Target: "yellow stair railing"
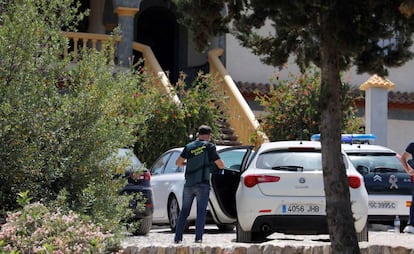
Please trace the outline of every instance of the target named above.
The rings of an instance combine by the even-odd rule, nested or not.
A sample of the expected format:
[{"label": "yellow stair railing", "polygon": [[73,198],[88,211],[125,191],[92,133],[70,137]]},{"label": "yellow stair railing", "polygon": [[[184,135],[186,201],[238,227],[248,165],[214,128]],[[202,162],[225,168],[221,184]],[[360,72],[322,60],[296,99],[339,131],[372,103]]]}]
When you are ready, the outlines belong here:
[{"label": "yellow stair railing", "polygon": [[162,89],[166,94],[170,95],[174,102],[180,103],[178,96],[172,92],[173,88],[167,76],[164,71],[163,71],[152,50],[151,47],[141,43],[133,42],[132,47],[133,49],[142,53],[144,60],[145,67],[157,78],[155,83],[159,89]]},{"label": "yellow stair railing", "polygon": [[226,70],[219,57],[223,54],[224,50],[220,48],[208,51],[208,60],[210,67],[210,73],[223,80],[223,82],[217,82],[220,86],[226,97],[225,104],[222,109],[227,111],[227,119],[238,137],[242,144],[251,144],[256,146],[256,147],[265,142],[269,142],[268,137],[259,129],[260,125],[251,109],[240,92],[233,80]]}]

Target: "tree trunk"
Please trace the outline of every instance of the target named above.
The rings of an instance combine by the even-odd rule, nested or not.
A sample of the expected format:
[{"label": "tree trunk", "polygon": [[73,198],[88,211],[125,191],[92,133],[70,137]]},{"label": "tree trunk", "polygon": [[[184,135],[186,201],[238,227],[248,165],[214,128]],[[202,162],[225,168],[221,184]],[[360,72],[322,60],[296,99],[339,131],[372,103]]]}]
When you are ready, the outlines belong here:
[{"label": "tree trunk", "polygon": [[322,160],[324,180],[324,185],[326,196],[326,208],[331,244],[333,253],[346,253],[353,254],[360,253],[358,242],[354,225],[354,221],[351,208],[349,186],[341,152],[341,129],[342,121],[340,95],[341,83],[340,76],[339,53],[335,40],[336,24],[335,16],[332,16],[334,12],[326,11],[321,14],[321,75],[321,115],[322,113],[321,128]]}]

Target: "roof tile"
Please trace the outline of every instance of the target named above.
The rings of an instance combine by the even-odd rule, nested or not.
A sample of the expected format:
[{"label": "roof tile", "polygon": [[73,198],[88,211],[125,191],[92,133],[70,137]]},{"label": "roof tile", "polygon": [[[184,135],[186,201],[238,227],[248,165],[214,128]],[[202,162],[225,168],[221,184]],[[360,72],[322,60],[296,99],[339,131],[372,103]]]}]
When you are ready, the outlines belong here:
[{"label": "roof tile", "polygon": [[[259,93],[262,94],[267,94],[270,90],[270,86],[276,87],[276,84],[263,83],[243,82],[240,81],[235,83],[242,94],[246,97],[250,97],[255,95]],[[414,92],[389,91],[388,94],[388,102],[392,104],[405,105],[414,107]],[[365,96],[365,92],[357,87],[353,87],[351,91],[354,97],[363,100]],[[385,84],[383,79],[378,79],[374,77],[368,80],[369,81],[374,83],[378,85],[384,85],[388,88],[389,84]]]}]

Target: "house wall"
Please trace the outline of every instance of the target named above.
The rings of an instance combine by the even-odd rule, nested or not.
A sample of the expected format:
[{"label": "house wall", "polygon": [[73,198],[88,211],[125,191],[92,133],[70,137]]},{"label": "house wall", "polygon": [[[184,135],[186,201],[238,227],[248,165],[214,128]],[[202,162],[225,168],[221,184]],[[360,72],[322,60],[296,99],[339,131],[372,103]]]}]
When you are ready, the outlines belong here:
[{"label": "house wall", "polygon": [[[225,51],[226,59],[226,68],[236,82],[237,81],[259,83],[269,83],[271,79],[277,75],[280,79],[284,80],[289,78],[289,74],[298,72],[299,68],[294,63],[294,57],[289,58],[289,63],[281,70],[274,67],[265,65],[261,62],[259,57],[250,52],[250,50],[242,47],[234,36],[228,34],[226,37],[226,47]],[[394,91],[409,92],[414,92],[414,81],[412,81],[412,70],[414,70],[414,60],[413,60],[406,63],[405,65],[398,68],[390,68],[388,79],[395,84]],[[367,74],[356,74],[356,68],[351,68],[350,70],[344,73],[344,79],[351,84],[358,86],[368,80],[373,75]],[[414,46],[412,50],[414,51]]]}]

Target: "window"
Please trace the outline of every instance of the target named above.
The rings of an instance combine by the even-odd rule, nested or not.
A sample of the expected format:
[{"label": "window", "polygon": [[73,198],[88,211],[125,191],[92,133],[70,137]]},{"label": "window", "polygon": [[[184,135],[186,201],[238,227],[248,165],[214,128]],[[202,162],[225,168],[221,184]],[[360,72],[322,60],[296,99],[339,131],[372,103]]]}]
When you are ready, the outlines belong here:
[{"label": "window", "polygon": [[171,153],[166,153],[160,158],[156,161],[151,169],[151,174],[154,175],[162,174],[164,170],[165,165],[167,164],[168,160],[171,155]]},{"label": "window", "polygon": [[305,152],[275,151],[277,152],[264,153],[259,155],[256,166],[258,168],[267,169],[271,169],[277,167],[290,167],[303,168],[303,171],[309,171],[322,170],[321,153],[319,152],[311,152],[307,151]]},{"label": "window", "polygon": [[180,152],[174,151],[176,152],[172,152],[172,153],[167,164],[165,168],[164,174],[168,174],[173,173],[182,172],[182,170],[179,170],[183,167],[179,167],[176,165],[176,161],[180,154]]}]

